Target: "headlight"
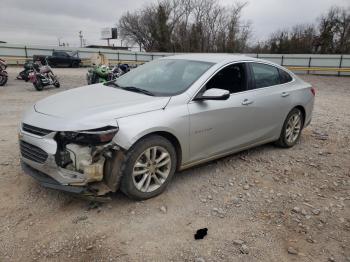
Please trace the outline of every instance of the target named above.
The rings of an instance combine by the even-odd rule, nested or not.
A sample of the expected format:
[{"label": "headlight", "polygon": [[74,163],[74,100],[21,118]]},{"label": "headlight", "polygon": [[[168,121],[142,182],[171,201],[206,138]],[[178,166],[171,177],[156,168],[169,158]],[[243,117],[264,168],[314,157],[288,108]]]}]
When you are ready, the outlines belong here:
[{"label": "headlight", "polygon": [[107,127],[82,131],[70,132],[72,131],[66,132],[60,132],[60,136],[63,138],[75,143],[80,144],[98,144],[110,142],[118,131],[118,127],[107,126]]}]

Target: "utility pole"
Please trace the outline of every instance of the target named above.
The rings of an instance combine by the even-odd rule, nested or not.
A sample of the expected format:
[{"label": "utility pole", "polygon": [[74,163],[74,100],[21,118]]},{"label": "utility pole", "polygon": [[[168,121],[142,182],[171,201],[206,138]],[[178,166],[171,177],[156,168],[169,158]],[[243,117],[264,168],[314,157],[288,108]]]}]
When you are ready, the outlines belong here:
[{"label": "utility pole", "polygon": [[83,38],[82,31],[79,31],[80,45],[80,47],[83,47]]},{"label": "utility pole", "polygon": [[61,41],[60,41],[62,37],[58,37],[58,45],[61,46]]}]

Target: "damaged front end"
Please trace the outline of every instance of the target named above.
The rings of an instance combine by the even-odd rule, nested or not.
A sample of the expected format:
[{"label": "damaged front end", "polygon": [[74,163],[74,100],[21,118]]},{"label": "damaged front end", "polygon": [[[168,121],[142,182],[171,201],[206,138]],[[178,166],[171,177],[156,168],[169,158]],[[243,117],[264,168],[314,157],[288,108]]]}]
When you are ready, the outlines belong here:
[{"label": "damaged front end", "polygon": [[[24,171],[38,180],[44,186],[77,194],[92,199],[97,200],[110,192],[115,192],[118,188],[120,177],[119,170],[116,170],[114,166],[118,166],[115,159],[122,161],[124,155],[121,149],[113,142],[113,138],[118,131],[118,127],[109,126],[85,131],[69,132],[59,132],[51,133],[39,142],[42,144],[46,142],[48,144],[54,141],[57,146],[55,154],[48,154],[44,162],[39,164],[32,156],[36,152],[33,143],[38,141],[27,141],[33,139],[27,137],[24,133],[20,144]],[[37,149],[46,148],[42,145],[36,145]]]}]

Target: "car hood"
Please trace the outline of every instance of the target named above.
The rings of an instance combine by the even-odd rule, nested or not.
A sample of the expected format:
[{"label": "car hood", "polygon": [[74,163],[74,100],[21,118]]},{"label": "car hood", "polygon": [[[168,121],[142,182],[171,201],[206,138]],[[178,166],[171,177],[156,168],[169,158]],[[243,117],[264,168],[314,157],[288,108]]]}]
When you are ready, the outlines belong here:
[{"label": "car hood", "polygon": [[[128,91],[113,87],[102,85],[104,84],[96,84],[73,89],[53,95],[37,102],[34,106],[35,111],[46,116],[46,118],[55,118],[52,121],[57,130],[91,128],[96,128],[104,124],[110,123],[113,119],[116,124],[115,119],[141,113],[162,109],[166,106],[169,101],[170,97],[156,97],[134,92]],[[48,127],[48,123],[43,118],[41,123]]]}]

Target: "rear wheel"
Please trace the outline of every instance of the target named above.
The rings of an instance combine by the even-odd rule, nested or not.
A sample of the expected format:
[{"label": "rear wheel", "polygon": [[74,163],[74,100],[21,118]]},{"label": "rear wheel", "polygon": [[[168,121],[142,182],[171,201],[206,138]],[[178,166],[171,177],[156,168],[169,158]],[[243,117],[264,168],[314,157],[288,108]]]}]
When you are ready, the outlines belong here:
[{"label": "rear wheel", "polygon": [[79,63],[77,61],[73,61],[71,64],[71,67],[75,68],[79,67]]},{"label": "rear wheel", "polygon": [[155,196],[163,192],[169,183],[175,172],[177,163],[176,152],[173,145],[166,139],[158,135],[154,135],[145,138],[136,143],[128,152],[121,170],[123,175],[121,183],[121,189],[125,194],[131,198],[139,200],[144,200]]},{"label": "rear wheel", "polygon": [[282,128],[281,134],[279,139],[276,141],[276,145],[280,146],[281,147],[288,148],[293,146],[296,144],[300,137],[304,122],[304,118],[303,114],[300,109],[296,108],[292,109],[294,110],[291,110],[286,119]]}]

